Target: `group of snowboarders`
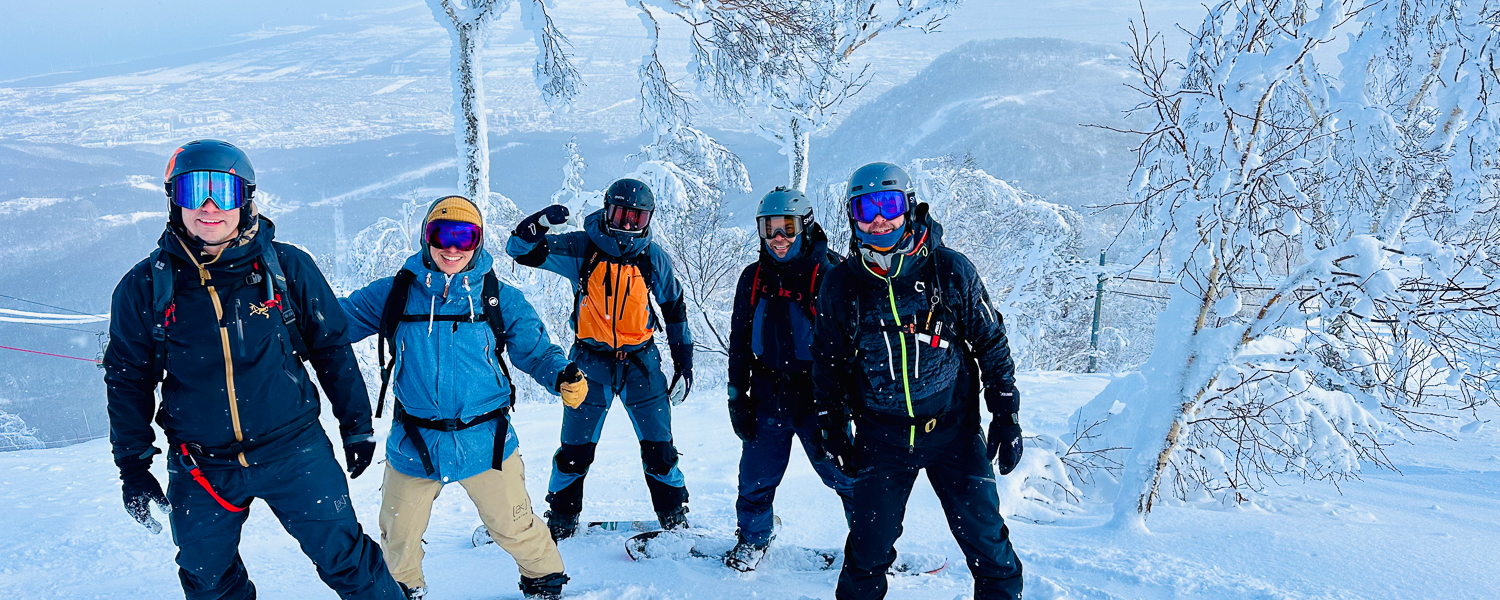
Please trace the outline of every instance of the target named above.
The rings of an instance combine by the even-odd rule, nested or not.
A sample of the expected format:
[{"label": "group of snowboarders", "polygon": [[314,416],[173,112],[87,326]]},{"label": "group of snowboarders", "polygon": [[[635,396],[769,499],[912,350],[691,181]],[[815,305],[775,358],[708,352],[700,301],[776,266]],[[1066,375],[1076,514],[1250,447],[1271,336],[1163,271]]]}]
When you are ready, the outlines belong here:
[{"label": "group of snowboarders", "polygon": [[[499,280],[484,240],[487,225],[477,204],[458,194],[436,198],[423,217],[418,250],[395,273],[339,298],[307,252],[274,239],[275,225],[255,207],[255,170],[243,150],[220,140],[197,140],[175,149],[164,173],[170,218],[156,250],[129,271],[115,289],[104,365],[113,452],[127,513],[153,532],[161,531],[149,505],[168,513],[181,584],[188,599],[251,599],[257,596],[238,549],[251,501],[262,499],[340,598],[402,600],[426,596],[422,541],[435,499],[447,483],[460,483],[474,503],[489,537],[515,559],[526,599],[557,599],[568,580],[557,543],[580,533],[584,485],[609,407],[618,396],[639,439],[644,477],[661,532],[690,532],[687,489],[672,434],[671,411],[692,390],[693,343],[684,293],[668,254],[651,238],[655,199],[646,183],[622,178],[605,189],[602,206],[569,232],[553,233],[572,217],[565,206],[551,205],[515,224],[504,250],[518,264],[558,273],[572,282],[574,344],[565,355],[521,291]],[[760,257],[739,276],[731,318],[727,395],[731,426],[741,441],[736,543],[721,557],[726,567],[749,572],[775,547],[773,501],[797,437],[818,476],[839,496],[849,529],[835,595],[839,600],[885,598],[907,501],[918,472],[925,469],[974,578],[976,599],[1022,598],[1022,568],[999,510],[996,477],[1017,467],[1023,448],[1014,371],[1003,322],[970,260],[942,244],[942,231],[900,166],[875,162],[854,171],[844,197],[851,238],[847,258],[834,250],[803,193],[779,186],[761,199],[756,218]],[[518,438],[509,420],[517,392],[506,360],[564,403],[560,447],[553,455],[544,519],[532,510]],[[334,410],[349,478],[358,478],[375,460],[373,418],[390,406],[377,543],[361,527],[320,417],[320,386]],[[373,408],[351,343],[376,335],[381,386]],[[158,450],[153,420],[166,435],[166,492],[149,469]],[[666,378],[655,335],[664,330],[674,373]],[[980,407],[992,414],[985,432]]]}]

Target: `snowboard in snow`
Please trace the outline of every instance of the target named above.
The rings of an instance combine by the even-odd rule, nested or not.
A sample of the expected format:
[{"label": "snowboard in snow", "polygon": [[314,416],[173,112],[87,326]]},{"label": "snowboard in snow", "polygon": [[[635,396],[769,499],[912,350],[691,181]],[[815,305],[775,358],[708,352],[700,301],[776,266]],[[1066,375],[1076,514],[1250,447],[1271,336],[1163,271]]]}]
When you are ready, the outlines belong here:
[{"label": "snowboard in snow", "polygon": [[[626,552],[634,561],[691,558],[709,560],[724,567],[724,557],[734,546],[736,541],[734,537],[695,532],[691,530],[668,531],[658,530],[638,534],[626,540]],[[779,543],[773,541],[760,565],[773,564],[782,569],[792,571],[829,571],[841,565],[843,554],[841,549],[817,549]],[[889,571],[892,575],[923,575],[940,573],[948,567],[948,560],[943,555],[901,553]]]},{"label": "snowboard in snow", "polygon": [[[659,529],[659,523],[655,520],[646,521],[639,520],[635,521],[589,521],[581,533],[587,533],[592,531],[627,532],[646,532]],[[473,532],[471,538],[472,545],[477,548],[493,542],[485,526],[481,524]]]}]

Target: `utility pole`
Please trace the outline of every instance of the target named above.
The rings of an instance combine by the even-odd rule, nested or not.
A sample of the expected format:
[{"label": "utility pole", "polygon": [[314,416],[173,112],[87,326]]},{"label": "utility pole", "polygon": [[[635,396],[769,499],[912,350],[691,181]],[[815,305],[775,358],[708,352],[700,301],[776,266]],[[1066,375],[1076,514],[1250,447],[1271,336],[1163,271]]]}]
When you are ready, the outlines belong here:
[{"label": "utility pole", "polygon": [[[1097,281],[1091,335],[1091,351],[1088,368],[1089,373],[1096,372],[1101,324],[1102,302],[1102,295],[1104,291],[1105,277],[1101,270]],[[1101,268],[1105,265],[1106,255],[1105,250],[1101,250],[1099,260]]]}]

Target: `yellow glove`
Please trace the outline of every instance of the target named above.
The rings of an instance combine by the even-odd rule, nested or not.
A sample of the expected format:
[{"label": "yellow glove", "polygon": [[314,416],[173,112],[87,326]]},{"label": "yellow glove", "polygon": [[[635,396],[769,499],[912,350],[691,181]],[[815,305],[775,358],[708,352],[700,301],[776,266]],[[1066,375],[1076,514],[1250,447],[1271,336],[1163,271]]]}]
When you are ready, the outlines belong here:
[{"label": "yellow glove", "polygon": [[576,409],[580,406],[586,397],[588,390],[587,380],[574,363],[570,363],[566,369],[559,376],[558,390],[564,403],[567,407]]}]

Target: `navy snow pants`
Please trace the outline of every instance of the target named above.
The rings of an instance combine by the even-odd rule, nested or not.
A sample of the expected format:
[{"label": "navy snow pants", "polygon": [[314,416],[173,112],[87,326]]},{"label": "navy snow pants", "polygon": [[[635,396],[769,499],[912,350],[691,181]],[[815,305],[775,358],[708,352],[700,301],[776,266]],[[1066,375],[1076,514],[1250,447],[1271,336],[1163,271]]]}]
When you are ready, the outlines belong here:
[{"label": "navy snow pants", "polygon": [[[203,475],[221,497],[235,506],[248,506],[255,497],[264,501],[313,562],[321,579],[344,600],[404,600],[404,596],[389,572],[378,544],[364,533],[351,505],[345,475],[335,460],[330,443],[322,431],[314,427],[285,441],[304,446],[286,457],[248,467],[223,465],[222,461],[199,460]],[[179,575],[187,600],[248,600],[257,597],[238,550],[242,528],[250,511],[231,512],[220,506],[184,468],[178,451],[169,452],[168,498],[171,505],[170,522],[174,542],[178,547]]]},{"label": "navy snow pants", "polygon": [[887,593],[887,571],[896,558],[895,543],[902,533],[906,506],[919,470],[925,469],[975,581],[975,600],[1021,599],[1023,568],[1009,540],[1009,532],[998,510],[998,496],[993,465],[985,459],[985,441],[974,418],[954,425],[952,433],[939,431],[919,438],[916,447],[909,447],[907,426],[895,427],[859,419],[857,424],[860,468],[854,483],[854,518],[845,548],[845,559],[835,593],[838,600],[879,600]]},{"label": "navy snow pants", "polygon": [[575,344],[571,357],[587,376],[589,389],[584,401],[578,408],[564,408],[559,451],[555,452],[546,500],[552,513],[563,515],[580,513],[582,509],[584,480],[593,461],[608,411],[617,394],[631,421],[640,445],[643,470],[654,508],[657,513],[671,512],[687,504],[688,496],[684,477],[678,466],[679,455],[673,442],[668,382],[661,369],[661,356],[654,344],[649,344],[624,360],[616,360],[612,355],[590,350]]},{"label": "navy snow pants", "polygon": [[739,494],[736,504],[739,534],[747,542],[761,544],[768,542],[773,532],[773,502],[777,488],[781,482],[789,462],[793,436],[800,438],[801,444],[812,466],[824,484],[840,495],[847,521],[852,515],[852,503],[853,480],[841,472],[819,447],[816,420],[810,415],[794,421],[758,413],[756,431],[753,441],[743,443],[739,471]]}]

